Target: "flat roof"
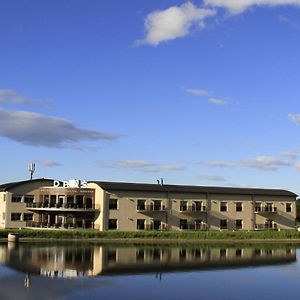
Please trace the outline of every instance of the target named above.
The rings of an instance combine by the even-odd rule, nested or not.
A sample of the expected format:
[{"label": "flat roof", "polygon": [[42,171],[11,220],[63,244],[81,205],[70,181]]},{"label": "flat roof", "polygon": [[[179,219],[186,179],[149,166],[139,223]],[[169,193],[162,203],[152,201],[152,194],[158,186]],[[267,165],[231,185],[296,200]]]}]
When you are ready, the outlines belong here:
[{"label": "flat roof", "polygon": [[283,196],[288,196],[295,197],[298,195],[293,192],[281,189],[273,189],[251,188],[222,187],[210,186],[203,186],[181,185],[158,184],[136,183],[115,182],[95,181],[89,181],[90,183],[94,183],[101,187],[103,190],[112,191],[145,191],[152,192],[150,191],[161,192],[167,192],[190,193],[198,193],[225,194],[232,194],[255,195],[260,195]]}]

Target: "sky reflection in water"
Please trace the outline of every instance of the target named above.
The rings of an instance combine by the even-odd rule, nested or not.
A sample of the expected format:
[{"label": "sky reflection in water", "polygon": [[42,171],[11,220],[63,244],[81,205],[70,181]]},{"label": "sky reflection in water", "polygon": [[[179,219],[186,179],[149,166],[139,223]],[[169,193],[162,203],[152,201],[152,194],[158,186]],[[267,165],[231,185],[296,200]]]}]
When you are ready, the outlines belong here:
[{"label": "sky reflection in water", "polygon": [[276,299],[290,298],[296,299],[300,290],[300,266],[297,260],[300,251],[290,246],[271,245],[239,248],[214,246],[161,247],[148,245],[136,247],[91,245],[33,244],[27,244],[14,245],[0,244],[0,286],[1,292],[0,299],[36,299],[40,296],[43,300],[54,299],[182,299],[188,298],[197,299]]}]

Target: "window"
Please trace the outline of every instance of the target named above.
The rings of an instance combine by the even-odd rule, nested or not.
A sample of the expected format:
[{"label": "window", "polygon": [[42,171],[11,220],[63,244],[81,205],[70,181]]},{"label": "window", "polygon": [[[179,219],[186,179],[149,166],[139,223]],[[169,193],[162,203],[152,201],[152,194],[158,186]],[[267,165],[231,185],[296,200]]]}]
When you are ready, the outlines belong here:
[{"label": "window", "polygon": [[11,221],[20,221],[21,219],[21,213],[11,213]]},{"label": "window", "polygon": [[224,211],[223,212],[227,211],[227,202],[223,202],[223,200],[220,204],[220,211]]},{"label": "window", "polygon": [[202,202],[200,201],[194,201],[193,205],[192,208],[193,206],[193,211],[203,211],[203,209]]},{"label": "window", "polygon": [[242,202],[237,202],[236,205],[236,210],[237,212],[241,212],[243,209]]},{"label": "window", "polygon": [[236,249],[236,257],[241,257],[242,255],[242,249]]},{"label": "window", "polygon": [[261,212],[261,203],[255,203],[255,212]]},{"label": "window", "polygon": [[137,210],[140,211],[144,211],[145,209],[145,200],[141,199],[138,199],[137,202]]},{"label": "window", "polygon": [[137,229],[140,230],[144,230],[145,228],[145,219],[137,219]]},{"label": "window", "polygon": [[[73,195],[69,195],[68,197],[67,195],[67,208],[74,208],[74,196]],[[50,205],[51,207],[51,204]]]},{"label": "window", "polygon": [[162,201],[160,200],[153,200],[153,209],[154,211],[158,211],[162,210]]},{"label": "window", "polygon": [[290,203],[286,203],[286,212],[292,212],[292,204]]},{"label": "window", "polygon": [[241,219],[237,219],[235,223],[236,223],[236,229],[242,229],[243,225],[243,221]]},{"label": "window", "polygon": [[109,219],[108,224],[108,229],[113,230],[118,228],[118,223],[117,219]]},{"label": "window", "polygon": [[86,205],[86,209],[90,209],[93,208],[93,198],[86,198],[85,200],[86,204],[84,205]]},{"label": "window", "polygon": [[44,195],[43,198],[43,202],[42,206],[44,207],[48,207],[49,203],[49,195]]},{"label": "window", "polygon": [[22,198],[22,195],[12,195],[12,202],[16,203],[17,202],[21,202]]},{"label": "window", "polygon": [[3,212],[2,215],[2,219],[5,220],[5,212]]},{"label": "window", "polygon": [[184,229],[182,230],[188,229],[188,224],[186,219],[180,219],[180,229]]},{"label": "window", "polygon": [[156,230],[160,230],[161,228],[161,221],[159,220],[154,220],[153,223],[153,229]]},{"label": "window", "polygon": [[63,207],[63,204],[65,196],[63,195],[58,195],[58,205],[56,206],[61,207]]},{"label": "window", "polygon": [[272,219],[267,219],[265,223],[265,229],[272,229],[276,226],[275,225]]},{"label": "window", "polygon": [[265,207],[265,211],[268,212],[272,212],[276,210],[273,208],[273,204],[271,203],[267,203]]},{"label": "window", "polygon": [[81,195],[76,195],[76,200],[77,208],[84,208],[83,201],[83,196]]},{"label": "window", "polygon": [[116,210],[118,209],[118,199],[112,198],[110,199],[109,200],[109,209]]},{"label": "window", "polygon": [[33,214],[31,213],[24,213],[24,217],[23,215],[24,221],[32,221],[33,219]]},{"label": "window", "polygon": [[34,195],[25,195],[24,198],[24,203],[33,203],[34,201]]},{"label": "window", "polygon": [[227,220],[226,219],[222,219],[221,221],[220,219],[220,228],[223,229],[227,229]]},{"label": "window", "polygon": [[203,224],[201,219],[196,219],[195,222],[195,228],[196,230],[203,229]]},{"label": "window", "polygon": [[186,211],[187,209],[187,201],[180,201],[180,211]]}]

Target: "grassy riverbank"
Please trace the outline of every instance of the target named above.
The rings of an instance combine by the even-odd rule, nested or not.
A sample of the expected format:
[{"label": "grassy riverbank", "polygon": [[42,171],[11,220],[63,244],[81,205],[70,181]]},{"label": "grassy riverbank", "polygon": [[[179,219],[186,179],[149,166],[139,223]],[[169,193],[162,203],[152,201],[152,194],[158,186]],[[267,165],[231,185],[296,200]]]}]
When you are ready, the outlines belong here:
[{"label": "grassy riverbank", "polygon": [[143,231],[131,232],[109,231],[103,231],[103,232],[91,230],[36,230],[22,229],[20,230],[12,229],[10,230],[0,230],[0,238],[6,238],[9,233],[19,233],[21,238],[57,239],[106,239],[104,240],[111,239],[111,240],[118,239],[128,239],[132,240],[137,239],[146,239],[169,240],[259,240],[270,239],[275,240],[298,239],[300,240],[300,232],[295,230],[267,231],[222,231],[224,232],[216,231],[202,231],[188,232],[184,231],[176,232],[166,231],[162,232],[158,231]]}]

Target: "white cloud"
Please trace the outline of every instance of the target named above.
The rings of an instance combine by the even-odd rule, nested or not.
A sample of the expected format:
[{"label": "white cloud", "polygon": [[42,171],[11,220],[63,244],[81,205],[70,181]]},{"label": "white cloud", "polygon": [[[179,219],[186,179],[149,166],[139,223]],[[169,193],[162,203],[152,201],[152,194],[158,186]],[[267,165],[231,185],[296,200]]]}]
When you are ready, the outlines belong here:
[{"label": "white cloud", "polygon": [[300,161],[298,162],[294,165],[294,169],[298,172],[300,171]]},{"label": "white cloud", "polygon": [[100,167],[122,169],[136,170],[146,172],[151,172],[172,171],[181,171],[185,170],[186,166],[179,164],[172,164],[156,163],[146,160],[123,160],[125,161],[120,161],[113,163],[98,163],[97,166]]},{"label": "white cloud", "polygon": [[36,104],[37,102],[37,101],[26,97],[20,94],[14,90],[12,89],[0,89],[0,103],[3,104]]},{"label": "white cloud", "polygon": [[[280,167],[289,166],[293,166],[293,160],[297,159],[297,155],[291,152],[281,152],[280,155],[286,159],[282,159],[270,156],[258,156],[250,158],[236,162],[216,161],[211,161],[203,162],[200,164],[210,167],[228,168],[233,167],[247,167],[265,171],[275,171]],[[300,163],[299,165],[299,171],[300,169]]]},{"label": "white cloud", "polygon": [[298,30],[300,29],[300,23],[296,20],[294,20],[283,15],[279,15],[278,17],[279,21],[288,25]]},{"label": "white cloud", "polygon": [[198,96],[205,96],[210,94],[210,92],[206,90],[201,89],[185,88],[184,91],[191,94]]},{"label": "white cloud", "polygon": [[288,159],[289,159],[293,160],[297,158],[298,156],[296,153],[288,151],[283,151],[279,153],[279,155]]},{"label": "white cloud", "polygon": [[46,167],[53,167],[59,166],[63,165],[59,163],[52,160],[46,159],[42,160],[38,160],[37,163]]},{"label": "white cloud", "polygon": [[208,102],[214,105],[221,106],[226,106],[230,104],[228,101],[222,99],[216,98],[210,98],[209,97]]},{"label": "white cloud", "polygon": [[300,125],[300,114],[297,114],[289,113],[288,116],[289,117],[291,121],[298,125]]},{"label": "white cloud", "polygon": [[210,161],[203,163],[207,166],[212,167],[229,167],[236,166],[237,164],[232,162],[218,161]]},{"label": "white cloud", "polygon": [[258,157],[250,158],[244,161],[244,165],[249,167],[254,168],[261,170],[265,170],[274,171],[278,169],[279,167],[284,166],[290,166],[292,163],[290,161],[278,159],[270,156],[256,156]]},{"label": "white cloud", "polygon": [[219,106],[226,106],[230,105],[230,102],[226,100],[214,97],[210,97],[209,96],[212,96],[213,93],[209,91],[203,89],[195,88],[184,88],[184,91],[190,94],[201,97],[208,96],[208,97],[207,102],[214,105]]},{"label": "white cloud", "polygon": [[204,0],[204,4],[209,6],[218,7],[222,7],[228,10],[232,14],[236,14],[244,12],[244,11],[252,6],[270,6],[289,5],[300,6],[300,0]]},{"label": "white cloud", "polygon": [[204,174],[200,175],[196,175],[198,176],[196,177],[202,180],[214,181],[223,182],[227,180],[222,176],[218,175],[213,175]]},{"label": "white cloud", "polygon": [[180,6],[173,6],[168,8],[164,10],[158,10],[151,13],[146,17],[145,22],[146,36],[143,40],[137,41],[137,44],[149,44],[155,46],[162,42],[176,39],[190,34],[193,25],[199,28],[204,28],[205,26],[204,20],[208,17],[210,17],[216,14],[216,11],[212,9],[199,8],[190,2],[186,2]]},{"label": "white cloud", "polygon": [[114,140],[118,138],[118,135],[105,133],[97,131],[85,129],[78,127],[71,121],[66,119],[25,111],[11,111],[1,108],[0,109],[0,136],[19,142],[26,145],[41,146],[56,148],[74,145],[84,140],[90,140],[94,141],[99,140]]}]

